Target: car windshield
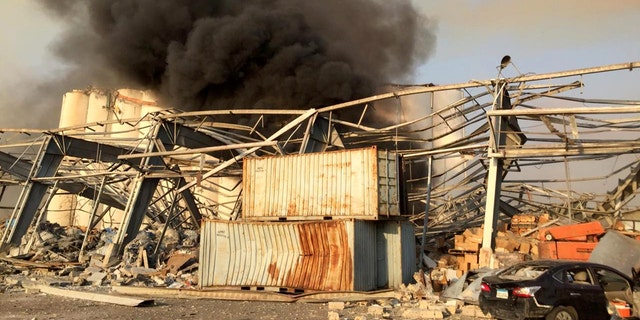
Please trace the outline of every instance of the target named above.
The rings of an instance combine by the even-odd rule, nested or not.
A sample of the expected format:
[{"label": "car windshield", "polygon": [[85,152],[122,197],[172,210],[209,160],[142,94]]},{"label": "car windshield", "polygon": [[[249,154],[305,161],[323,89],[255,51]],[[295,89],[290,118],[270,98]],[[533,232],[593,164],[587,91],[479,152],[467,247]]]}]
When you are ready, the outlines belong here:
[{"label": "car windshield", "polygon": [[501,272],[498,276],[503,279],[516,280],[527,280],[534,279],[538,277],[549,269],[549,266],[541,265],[517,265],[508,268]]}]

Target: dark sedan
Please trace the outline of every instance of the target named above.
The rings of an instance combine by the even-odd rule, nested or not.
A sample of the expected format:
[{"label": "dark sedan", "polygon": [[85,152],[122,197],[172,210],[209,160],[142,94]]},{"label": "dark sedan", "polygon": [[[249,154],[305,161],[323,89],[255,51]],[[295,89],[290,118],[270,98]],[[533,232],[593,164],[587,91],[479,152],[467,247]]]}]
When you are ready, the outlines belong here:
[{"label": "dark sedan", "polygon": [[533,260],[514,265],[482,280],[479,304],[484,313],[489,313],[494,317],[500,319],[515,319],[544,318],[548,320],[607,319],[636,315],[633,300],[634,281],[622,272],[607,266],[593,263],[561,260]]}]

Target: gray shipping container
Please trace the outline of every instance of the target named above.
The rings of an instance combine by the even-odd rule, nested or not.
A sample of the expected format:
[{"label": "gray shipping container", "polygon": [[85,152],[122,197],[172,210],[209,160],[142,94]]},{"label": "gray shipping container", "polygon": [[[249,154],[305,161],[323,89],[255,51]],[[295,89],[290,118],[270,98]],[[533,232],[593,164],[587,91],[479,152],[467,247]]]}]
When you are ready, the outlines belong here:
[{"label": "gray shipping container", "polygon": [[246,158],[243,162],[243,192],[242,217],[246,220],[278,220],[349,219],[377,220],[401,215],[400,204],[400,192],[398,188],[399,164],[396,153],[385,151],[378,151],[376,147],[338,151],[274,157]]}]

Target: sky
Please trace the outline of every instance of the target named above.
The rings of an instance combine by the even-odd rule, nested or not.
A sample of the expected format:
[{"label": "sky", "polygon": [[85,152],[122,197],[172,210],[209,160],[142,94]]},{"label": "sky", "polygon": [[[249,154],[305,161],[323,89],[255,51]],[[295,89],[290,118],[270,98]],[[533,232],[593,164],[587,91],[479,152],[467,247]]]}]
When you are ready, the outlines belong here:
[{"label": "sky", "polygon": [[[425,23],[437,34],[436,47],[431,56],[405,80],[415,84],[424,83],[446,84],[466,82],[475,79],[491,79],[497,76],[496,67],[503,55],[508,54],[519,71],[523,73],[543,73],[635,61],[640,61],[640,0],[593,1],[588,3],[578,0],[505,1],[501,0],[453,0],[449,1],[413,0],[414,4],[425,17]],[[3,44],[0,54],[0,110],[4,110],[0,122],[0,127],[26,127],[46,129],[57,124],[56,116],[41,111],[52,105],[59,106],[62,97],[57,93],[41,99],[52,89],[42,84],[63,75],[66,67],[49,52],[52,42],[61,35],[62,25],[46,15],[38,5],[28,0],[0,0],[0,40]],[[640,100],[640,70],[587,77],[584,80],[590,95],[602,98],[631,99]],[[515,68],[505,70],[506,75],[515,75]]]},{"label": "sky", "polygon": [[[441,84],[465,82],[474,79],[491,79],[497,76],[496,67],[503,56],[509,54],[513,62],[522,73],[544,73],[636,61],[640,61],[640,38],[637,33],[640,28],[640,0],[596,1],[564,0],[517,1],[499,0],[482,1],[478,0],[455,0],[449,1],[418,0],[413,1],[424,14],[436,20],[437,47],[434,55],[417,71],[416,80]],[[630,99],[640,99],[640,71],[614,73],[617,79],[613,88],[609,76],[596,76],[585,79],[585,84],[593,95]],[[507,76],[517,75],[512,67],[504,71]]]}]

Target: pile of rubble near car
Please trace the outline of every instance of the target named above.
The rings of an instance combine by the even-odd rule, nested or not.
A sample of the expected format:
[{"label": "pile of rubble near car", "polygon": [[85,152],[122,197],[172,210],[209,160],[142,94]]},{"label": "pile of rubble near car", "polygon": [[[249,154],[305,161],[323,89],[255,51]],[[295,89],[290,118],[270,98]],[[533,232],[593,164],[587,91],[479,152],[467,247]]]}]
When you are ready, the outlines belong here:
[{"label": "pile of rubble near car", "polygon": [[[513,216],[510,221],[500,223],[494,240],[495,246],[490,267],[496,269],[504,268],[524,261],[542,259],[556,259],[586,261],[590,259],[590,254],[598,244],[598,240],[605,235],[608,230],[623,232],[633,238],[636,233],[625,230],[625,224],[621,221],[606,222],[596,221],[580,222],[565,218],[550,220],[548,215],[521,214]],[[448,240],[441,238],[429,251],[428,262],[435,291],[445,288],[468,272],[479,268],[479,252],[482,245],[483,226],[466,228],[461,234],[456,234]]]}]

